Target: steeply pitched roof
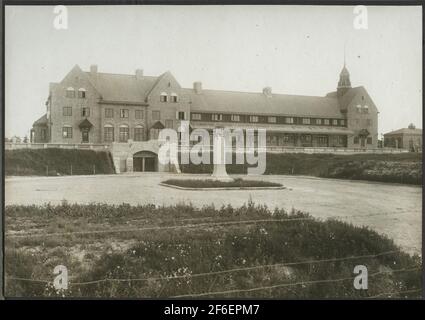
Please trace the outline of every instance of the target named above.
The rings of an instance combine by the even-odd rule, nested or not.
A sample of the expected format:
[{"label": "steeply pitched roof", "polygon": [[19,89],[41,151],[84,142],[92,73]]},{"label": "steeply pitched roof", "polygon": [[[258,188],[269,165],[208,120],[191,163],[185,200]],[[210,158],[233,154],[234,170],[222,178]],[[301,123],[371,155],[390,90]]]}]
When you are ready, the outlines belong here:
[{"label": "steeply pitched roof", "polygon": [[79,128],[89,128],[89,129],[93,126],[91,122],[87,119],[85,119],[81,121],[79,125]]},{"label": "steeply pitched roof", "polygon": [[[202,90],[201,94],[196,94],[193,89],[186,88],[182,88],[182,94],[186,96],[191,102],[191,111],[246,113],[270,115],[277,115],[281,114],[299,116],[322,117],[343,118],[341,111],[339,106],[347,106],[356,95],[361,91],[365,91],[364,87],[350,88],[339,101],[335,92],[332,92],[323,97],[315,96],[307,96],[284,94],[273,94],[269,97],[262,93],[242,92],[214,90]],[[167,72],[157,77],[153,76],[143,76],[143,79],[137,79],[135,75],[130,75],[106,73],[98,73],[94,76],[89,72],[84,72],[90,81],[100,94],[104,103],[110,102],[117,103],[144,103],[149,95],[162,78],[171,73]]]},{"label": "steeply pitched roof", "polygon": [[47,119],[47,115],[45,114],[33,123],[33,126],[47,126],[48,121]]},{"label": "steeply pitched roof", "polygon": [[384,136],[387,135],[404,134],[409,135],[422,135],[422,129],[418,129],[403,128],[389,132],[385,134],[384,135]]},{"label": "steeply pitched roof", "polygon": [[254,93],[210,90],[203,90],[201,94],[195,94],[192,89],[184,89],[186,94],[190,94],[192,102],[191,111],[231,112],[236,113],[272,114],[277,115],[281,114],[292,115],[298,115],[325,117],[342,117],[338,104],[337,97],[325,97],[277,94],[272,94],[272,96],[268,97],[262,93]]},{"label": "steeply pitched roof", "polygon": [[111,101],[134,102],[144,102],[147,94],[155,84],[158,77],[149,76],[145,76],[140,80],[136,79],[136,75],[130,75],[106,73],[98,73],[94,77],[90,72],[86,72],[91,82],[101,95],[103,100]]}]

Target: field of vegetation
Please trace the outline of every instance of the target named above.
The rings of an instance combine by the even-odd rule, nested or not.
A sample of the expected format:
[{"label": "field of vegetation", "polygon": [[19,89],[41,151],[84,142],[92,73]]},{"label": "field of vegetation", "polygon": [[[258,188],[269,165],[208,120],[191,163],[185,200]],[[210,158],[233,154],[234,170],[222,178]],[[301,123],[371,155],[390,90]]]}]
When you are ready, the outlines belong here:
[{"label": "field of vegetation", "polygon": [[[252,203],[236,208],[230,206],[219,208],[208,206],[200,208],[184,205],[166,207],[94,204],[90,205],[64,204],[56,206],[6,206],[5,215],[5,287],[7,297],[140,297],[287,298],[419,298],[421,293],[421,258],[403,252],[389,239],[367,228],[356,227],[336,220],[319,221],[305,213],[296,211],[272,210]],[[67,266],[70,280],[68,290],[55,290],[52,285],[54,268],[57,264]],[[355,265],[365,265],[368,270],[368,290],[356,290],[353,286]]]},{"label": "field of vegetation", "polygon": [[162,182],[163,184],[180,187],[187,188],[242,188],[257,188],[278,187],[282,187],[282,184],[273,182],[266,181],[262,181],[248,180],[240,178],[236,178],[232,181],[227,181],[211,180],[203,179],[205,180],[195,179],[169,179]]},{"label": "field of vegetation", "polygon": [[[277,175],[282,174],[315,176],[319,177],[374,181],[422,185],[422,154],[418,153],[390,154],[361,154],[349,155],[289,153],[285,154],[267,153],[266,157],[267,161],[266,170],[265,174],[272,174]],[[182,171],[186,173],[212,173],[213,169],[213,165],[182,165]],[[248,168],[247,164],[241,165],[234,164],[230,165],[226,165],[227,172],[231,174],[245,174]],[[233,154],[234,159],[233,163],[237,163]]]},{"label": "field of vegetation", "polygon": [[114,168],[110,152],[87,150],[50,148],[45,149],[31,149],[5,150],[5,176],[29,176],[33,175],[38,176],[76,175],[99,174],[107,174],[114,173]]}]

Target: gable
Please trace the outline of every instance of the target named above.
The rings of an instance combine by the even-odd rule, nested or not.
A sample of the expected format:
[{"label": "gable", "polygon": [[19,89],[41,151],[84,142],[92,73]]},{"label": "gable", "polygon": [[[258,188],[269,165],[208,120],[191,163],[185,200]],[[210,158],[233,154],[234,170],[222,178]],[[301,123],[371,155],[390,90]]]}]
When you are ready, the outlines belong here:
[{"label": "gable", "polygon": [[163,74],[157,78],[156,82],[154,83],[152,87],[149,91],[146,96],[146,100],[148,101],[154,97],[159,97],[162,92],[164,92],[170,95],[173,93],[180,94],[181,88],[180,84],[177,81],[172,74],[168,71]]}]

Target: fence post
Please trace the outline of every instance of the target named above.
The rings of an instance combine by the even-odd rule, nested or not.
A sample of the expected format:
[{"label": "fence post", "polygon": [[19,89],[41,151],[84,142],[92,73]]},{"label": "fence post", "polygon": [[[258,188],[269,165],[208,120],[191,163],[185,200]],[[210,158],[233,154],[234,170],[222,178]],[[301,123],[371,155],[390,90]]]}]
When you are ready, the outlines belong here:
[{"label": "fence post", "polygon": [[95,175],[96,174],[95,165],[93,165],[93,174]]},{"label": "fence post", "polygon": [[48,176],[49,175],[48,166],[47,164],[46,166],[46,175]]},{"label": "fence post", "polygon": [[70,166],[70,175],[73,175],[73,171],[72,164]]}]

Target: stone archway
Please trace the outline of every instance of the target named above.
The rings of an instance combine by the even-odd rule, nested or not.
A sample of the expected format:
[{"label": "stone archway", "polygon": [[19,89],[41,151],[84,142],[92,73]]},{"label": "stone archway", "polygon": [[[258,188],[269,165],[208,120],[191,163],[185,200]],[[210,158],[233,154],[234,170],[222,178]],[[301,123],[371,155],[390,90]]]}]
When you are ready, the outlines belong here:
[{"label": "stone archway", "polygon": [[133,171],[136,172],[157,172],[158,170],[158,156],[156,153],[149,151],[143,150],[145,151],[141,151],[134,153],[132,158],[133,162]]}]

